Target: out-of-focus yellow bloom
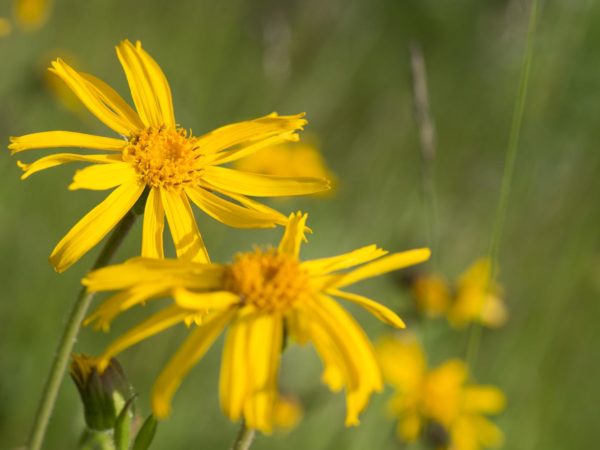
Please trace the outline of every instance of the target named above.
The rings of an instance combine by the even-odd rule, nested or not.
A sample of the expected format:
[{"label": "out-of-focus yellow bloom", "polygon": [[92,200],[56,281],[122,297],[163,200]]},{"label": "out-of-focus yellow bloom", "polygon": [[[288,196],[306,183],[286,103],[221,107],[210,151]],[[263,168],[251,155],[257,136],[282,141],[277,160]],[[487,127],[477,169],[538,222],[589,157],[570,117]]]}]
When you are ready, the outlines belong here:
[{"label": "out-of-focus yellow bloom", "polygon": [[430,425],[441,426],[447,435],[449,450],[476,450],[482,447],[493,447],[502,444],[503,436],[499,428],[484,416],[497,413],[504,409],[505,403],[504,393],[494,386],[476,385],[468,382],[468,369],[463,361],[456,359],[448,360],[436,368],[428,370],[424,353],[418,341],[413,336],[398,337],[390,336],[381,339],[377,346],[377,352],[386,382],[392,385],[396,391],[389,405],[391,413],[398,418],[397,432],[401,439],[408,442],[414,441],[425,434]]},{"label": "out-of-focus yellow bloom", "polygon": [[446,316],[451,325],[457,328],[462,328],[472,322],[479,322],[485,326],[492,328],[498,328],[505,324],[509,315],[502,299],[502,288],[498,283],[492,280],[490,271],[491,265],[489,259],[483,258],[478,260],[473,264],[457,279],[455,286],[451,287],[445,279],[437,275],[420,275],[413,281],[411,289],[419,310],[431,317]]},{"label": "out-of-focus yellow bloom", "polygon": [[[239,170],[266,175],[293,177],[308,177],[325,178],[331,180],[334,187],[335,185],[334,181],[336,177],[327,166],[325,161],[317,146],[311,143],[309,138],[308,142],[286,143],[273,146],[261,150],[246,158],[240,160],[235,163],[235,167]],[[333,191],[327,191],[319,195],[329,195]]]},{"label": "out-of-focus yellow bloom", "polygon": [[232,421],[243,417],[248,427],[268,433],[273,427],[275,401],[278,396],[277,382],[284,326],[290,338],[301,344],[312,342],[326,367],[321,379],[335,392],[345,388],[347,405],[346,426],[358,425],[360,412],[365,408],[372,393],[381,390],[383,382],[372,346],[364,331],[333,297],[359,305],[384,322],[398,328],[404,328],[402,320],[391,310],[369,298],[348,292],[344,288],[362,280],[425,261],[430,255],[429,249],[418,249],[385,256],[387,252],[372,245],[333,257],[304,261],[299,260],[300,246],[305,237],[307,215],[291,214],[279,248],[238,254],[232,264],[203,264],[182,260],[164,260],[140,258],[92,272],[82,281],[89,291],[120,291],[104,302],[85,322],[94,322],[96,327],[106,329],[115,317],[130,308],[156,298],[173,297],[174,302],[111,343],[100,358],[105,362],[128,347],[181,322],[196,323],[190,335],[159,376],[153,388],[152,403],[155,416],[163,419],[170,414],[172,397],[189,370],[196,364],[223,330],[228,327],[221,363],[220,392],[221,408]]},{"label": "out-of-focus yellow bloom", "polygon": [[0,37],[4,37],[8,35],[12,32],[12,25],[10,21],[6,18],[2,17],[0,17]]},{"label": "out-of-focus yellow bloom", "polygon": [[145,206],[141,252],[142,256],[162,258],[165,217],[179,257],[207,263],[209,258],[190,205],[190,200],[208,215],[227,225],[240,228],[266,228],[287,224],[287,217],[277,211],[249,198],[311,194],[329,189],[329,181],[319,178],[277,177],[244,172],[220,166],[247,156],[262,148],[283,142],[299,140],[297,133],[307,123],[303,114],[280,116],[275,113],[256,119],[225,126],[198,137],[193,136],[176,122],[169,84],[160,67],[141,46],[124,40],[116,48],[118,57],[124,69],[137,111],[133,110],[112,88],[94,76],[76,71],[59,58],[53,62],[51,70],[60,77],[98,119],[118,134],[119,138],[99,136],[69,131],[51,131],[12,137],[9,148],[13,154],[34,149],[71,147],[109,152],[92,154],[56,153],[29,164],[17,162],[24,172],[23,179],[39,171],[71,162],[85,162],[93,164],[76,172],[69,189],[114,190],[72,228],[54,248],[50,260],[57,271],[62,272],[78,260],[108,234],[140,199]]},{"label": "out-of-focus yellow bloom", "polygon": [[295,398],[288,396],[279,396],[275,402],[274,410],[273,427],[282,431],[290,431],[297,426],[298,423],[302,420],[303,414],[303,408],[299,401]]},{"label": "out-of-focus yellow bloom", "polygon": [[465,271],[457,280],[455,297],[447,315],[449,322],[456,327],[463,327],[472,321],[478,321],[489,328],[498,328],[505,324],[509,315],[502,299],[502,287],[491,278],[491,263],[489,259],[483,258],[478,260]]},{"label": "out-of-focus yellow bloom", "polygon": [[35,31],[45,24],[49,16],[52,4],[52,0],[14,0],[14,14],[17,25],[25,31]]}]

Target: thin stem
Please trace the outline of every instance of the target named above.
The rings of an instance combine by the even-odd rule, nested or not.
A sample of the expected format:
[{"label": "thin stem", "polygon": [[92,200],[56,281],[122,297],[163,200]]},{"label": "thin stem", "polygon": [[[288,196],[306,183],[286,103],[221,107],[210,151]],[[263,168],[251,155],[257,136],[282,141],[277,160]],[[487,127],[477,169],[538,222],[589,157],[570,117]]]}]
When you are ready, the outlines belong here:
[{"label": "thin stem", "polygon": [[427,209],[426,216],[429,242],[432,252],[432,261],[435,272],[437,268],[438,250],[437,240],[437,202],[435,186],[435,161],[437,150],[435,125],[430,112],[430,107],[425,60],[420,45],[414,41],[410,46],[410,64],[413,84],[412,85],[414,110],[414,117],[419,132],[420,152],[422,164],[422,187]]},{"label": "thin stem", "polygon": [[242,420],[242,422],[234,443],[230,450],[247,450],[251,447],[255,434],[255,430],[250,428],[246,428],[245,420]]},{"label": "thin stem", "polygon": [[[491,236],[489,251],[490,269],[488,284],[485,293],[486,297],[496,275],[500,246],[505,225],[518,147],[526,103],[529,81],[534,50],[534,39],[537,25],[538,7],[538,0],[532,0],[526,42],[526,47],[521,69],[517,98],[513,115],[506,156],[500,194]],[[482,332],[480,323],[475,322],[471,327],[467,343],[466,361],[470,365],[476,360]]]},{"label": "thin stem", "polygon": [[[86,288],[82,288],[72,307],[56,351],[55,355],[38,408],[30,437],[28,450],[39,450],[42,446],[48,424],[68,362],[71,353],[83,319],[93,298],[93,293],[86,293]],[[136,220],[136,215],[131,211],[126,214],[113,231],[94,264],[92,270],[105,266],[109,262]]]}]

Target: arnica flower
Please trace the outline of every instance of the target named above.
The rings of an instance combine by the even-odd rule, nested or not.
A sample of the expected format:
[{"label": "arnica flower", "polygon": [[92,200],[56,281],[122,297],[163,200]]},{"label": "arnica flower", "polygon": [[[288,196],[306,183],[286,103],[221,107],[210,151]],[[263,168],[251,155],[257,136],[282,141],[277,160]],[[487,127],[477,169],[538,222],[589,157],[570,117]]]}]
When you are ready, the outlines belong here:
[{"label": "arnica flower", "polygon": [[[443,440],[444,447],[453,450],[475,450],[485,447],[494,447],[502,444],[503,436],[501,430],[484,416],[497,413],[504,409],[505,397],[501,390],[493,386],[471,384],[468,380],[468,368],[462,360],[450,359],[434,369],[428,369],[426,359],[419,342],[411,335],[402,337],[390,336],[381,339],[377,346],[377,353],[386,382],[393,386],[396,391],[389,405],[390,412],[398,418],[397,434],[403,441],[412,442],[422,436],[435,441],[439,446]],[[440,437],[440,427],[445,437]],[[429,430],[435,431],[428,435]]]},{"label": "arnica flower", "polygon": [[411,289],[419,310],[429,317],[437,317],[445,315],[452,326],[462,328],[472,322],[479,322],[483,325],[490,328],[497,328],[503,326],[508,318],[508,313],[502,299],[502,288],[498,283],[491,279],[491,265],[489,259],[483,258],[473,263],[457,280],[454,286],[450,286],[444,278],[438,275],[423,275],[416,277],[412,284]]},{"label": "arnica flower", "polygon": [[121,139],[64,131],[49,131],[11,138],[10,150],[14,153],[34,149],[72,147],[106,151],[99,154],[56,153],[29,164],[19,163],[25,178],[39,171],[73,161],[94,163],[76,173],[69,189],[107,190],[115,188],[110,195],[79,221],[56,246],[49,259],[57,271],[64,271],[101,240],[135,204],[146,193],[141,256],[163,257],[163,233],[165,215],[179,257],[208,263],[208,256],[189,203],[189,199],[206,213],[221,222],[234,227],[247,228],[273,227],[277,224],[285,225],[287,220],[284,215],[247,197],[287,196],[309,194],[328,189],[327,180],[311,178],[283,178],[247,173],[220,166],[246,156],[264,147],[298,139],[296,132],[306,124],[302,114],[291,116],[279,116],[274,113],[264,117],[221,127],[197,138],[178,125],[174,116],[170,87],[160,67],[142,48],[141,44],[124,41],[115,48],[127,78],[137,113],[112,88],[94,76],[76,71],[60,59],[53,62],[50,70],[60,77],[98,119],[121,136]]},{"label": "arnica flower", "polygon": [[[268,147],[261,150],[253,154],[246,158],[236,161],[235,168],[239,170],[267,175],[291,177],[309,177],[324,178],[331,181],[334,186],[336,177],[328,167],[324,158],[314,141],[309,138],[301,142],[285,143]],[[331,190],[318,195],[331,194]]]},{"label": "arnica flower", "polygon": [[14,15],[18,26],[26,31],[35,31],[45,24],[49,16],[52,4],[52,0],[13,0]]},{"label": "arnica flower", "polygon": [[388,252],[371,245],[334,257],[303,261],[299,260],[300,245],[303,240],[307,215],[291,214],[283,237],[277,249],[267,249],[238,254],[232,264],[203,264],[180,260],[136,258],[122,264],[104,268],[91,273],[82,281],[89,291],[120,291],[106,301],[86,320],[106,330],[114,317],[126,310],[154,298],[173,297],[174,302],[114,341],[99,358],[105,361],[129,347],[181,322],[187,322],[192,328],[190,335],[160,374],[153,388],[152,403],[155,416],[162,419],[169,415],[172,397],[186,374],[200,359],[223,330],[228,327],[221,363],[220,400],[223,411],[233,422],[243,416],[248,427],[269,433],[273,426],[273,410],[276,398],[280,355],[285,334],[300,344],[312,342],[324,364],[323,380],[334,392],[345,388],[347,404],[346,426],[355,425],[372,392],[382,390],[382,376],[370,341],[357,323],[332,297],[358,304],[384,322],[398,328],[404,327],[402,320],[388,308],[366,297],[346,291],[346,287],[362,280],[425,261],[430,255],[429,249],[418,249],[385,256]]}]

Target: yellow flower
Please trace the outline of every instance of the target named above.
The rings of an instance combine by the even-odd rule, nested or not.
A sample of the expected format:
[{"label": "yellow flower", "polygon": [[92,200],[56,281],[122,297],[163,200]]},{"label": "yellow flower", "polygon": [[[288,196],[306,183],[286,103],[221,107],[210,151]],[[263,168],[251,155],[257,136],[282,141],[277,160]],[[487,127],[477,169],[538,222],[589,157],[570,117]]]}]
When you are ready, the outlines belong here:
[{"label": "yellow flower", "polygon": [[450,286],[444,278],[438,275],[419,275],[413,282],[411,288],[418,309],[430,317],[446,316],[451,325],[457,328],[462,328],[472,322],[479,322],[485,326],[492,328],[498,328],[505,324],[508,318],[508,312],[502,298],[502,289],[500,285],[490,278],[490,261],[486,257],[476,261],[462,274],[457,279],[454,286]]},{"label": "yellow flower", "polygon": [[355,425],[372,392],[382,389],[381,374],[370,341],[357,323],[332,297],[337,297],[363,307],[382,321],[398,328],[404,327],[402,320],[388,308],[366,297],[342,290],[347,286],[368,278],[425,261],[430,255],[429,249],[420,249],[384,256],[388,252],[371,245],[334,257],[304,261],[298,259],[307,215],[292,214],[278,248],[238,254],[233,263],[227,265],[194,263],[187,261],[138,258],[93,272],[82,281],[89,291],[120,291],[104,302],[85,322],[94,322],[96,327],[106,329],[114,317],[128,309],[154,298],[174,297],[174,303],[149,318],[110,344],[101,357],[104,362],[129,347],[178,323],[185,322],[193,327],[190,335],[160,374],[153,388],[152,401],[154,414],[161,419],[169,415],[172,396],[189,370],[201,358],[221,332],[229,325],[222,356],[220,386],[221,408],[232,421],[243,416],[248,426],[269,433],[273,426],[273,409],[277,393],[277,381],[284,329],[289,337],[302,344],[312,341],[324,364],[323,380],[334,392],[346,388],[347,411],[346,426]]},{"label": "yellow flower", "polygon": [[48,18],[51,7],[52,0],[14,0],[14,13],[17,24],[23,29],[27,31],[33,31],[44,25]]},{"label": "yellow flower", "polygon": [[483,258],[473,263],[457,280],[455,298],[447,314],[449,322],[456,327],[463,327],[470,322],[477,321],[490,328],[498,328],[505,324],[509,315],[501,298],[502,292],[500,285],[491,278],[491,264],[489,259]]},{"label": "yellow flower", "polygon": [[331,180],[335,180],[335,176],[327,166],[325,161],[317,146],[312,143],[300,142],[295,143],[286,143],[268,147],[246,158],[239,160],[235,163],[235,168],[239,170],[267,175],[294,177],[308,177],[325,178]]},{"label": "yellow flower", "polygon": [[412,442],[422,436],[428,425],[441,426],[448,435],[451,450],[476,450],[482,447],[493,447],[501,444],[503,437],[500,429],[483,415],[495,414],[504,409],[505,401],[504,394],[497,388],[492,386],[469,384],[468,379],[468,369],[463,361],[456,359],[448,360],[436,368],[428,370],[425,357],[419,342],[411,336],[401,338],[390,336],[380,340],[377,346],[377,352],[385,380],[395,388],[396,392],[389,405],[392,413],[399,418],[397,431],[400,438],[405,441]]},{"label": "yellow flower", "polygon": [[10,150],[14,153],[32,149],[70,147],[109,151],[101,154],[56,153],[29,164],[19,163],[25,178],[38,171],[73,161],[95,163],[76,172],[69,189],[105,190],[117,187],[107,198],[81,219],[57,245],[49,258],[57,271],[64,271],[101,240],[135,204],[146,193],[141,254],[148,257],[163,257],[163,233],[165,215],[179,257],[208,263],[208,255],[195,221],[188,198],[212,218],[233,227],[246,228],[273,227],[277,224],[285,225],[287,220],[284,215],[247,197],[287,196],[309,194],[328,189],[327,180],[312,178],[282,178],[242,172],[219,166],[246,156],[266,146],[299,139],[296,132],[306,124],[302,114],[291,116],[279,116],[274,113],[261,118],[225,126],[196,138],[176,124],[169,85],[159,65],[142,49],[141,43],[125,41],[116,46],[117,54],[125,72],[137,112],[132,109],[112,88],[94,76],[76,71],[58,58],[50,70],[60,77],[98,119],[125,139],[119,139],[65,131],[49,131],[11,138]]}]

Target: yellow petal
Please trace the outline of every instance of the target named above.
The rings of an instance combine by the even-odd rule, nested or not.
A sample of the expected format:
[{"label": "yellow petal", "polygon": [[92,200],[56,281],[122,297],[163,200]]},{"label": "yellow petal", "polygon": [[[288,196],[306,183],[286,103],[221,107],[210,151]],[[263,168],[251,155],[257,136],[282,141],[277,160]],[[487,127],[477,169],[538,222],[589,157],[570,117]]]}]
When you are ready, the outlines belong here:
[{"label": "yellow petal", "polygon": [[223,282],[224,266],[213,264],[201,264],[179,259],[169,259],[163,260],[159,259],[138,257],[131,259],[124,263],[101,268],[86,275],[81,282],[86,286],[90,292],[127,289],[136,285],[151,284],[157,281],[174,288],[179,287],[186,287],[196,290],[217,290],[222,289]]},{"label": "yellow petal", "polygon": [[503,434],[499,427],[484,417],[478,416],[473,416],[471,419],[478,440],[483,448],[493,447],[498,447],[502,446],[504,439]]},{"label": "yellow petal", "polygon": [[293,178],[279,177],[267,175],[254,174],[216,166],[207,166],[202,179],[218,190],[222,190],[244,195],[259,197],[268,197],[301,195],[310,194],[327,190],[330,188],[328,181],[323,179],[304,177]]},{"label": "yellow petal", "polygon": [[237,315],[232,321],[226,336],[222,354],[219,384],[219,395],[221,407],[225,415],[232,421],[237,421],[241,415],[248,390],[248,360],[250,356],[247,348],[248,344],[249,329],[248,326],[251,322],[250,317],[255,314],[254,308],[247,306],[238,311]]},{"label": "yellow petal", "polygon": [[133,206],[144,190],[144,186],[135,182],[122,185],[116,189],[104,200],[81,219],[63,238],[56,246],[49,259],[56,271],[61,272],[65,270],[78,260],[89,250],[97,244],[123,217]]},{"label": "yellow petal", "polygon": [[94,329],[99,330],[108,331],[111,323],[116,316],[139,304],[143,304],[150,299],[166,296],[170,291],[168,284],[156,281],[153,283],[139,284],[129,289],[121,291],[105,300],[102,303],[90,316],[85,319],[84,325],[94,324]]},{"label": "yellow petal", "polygon": [[248,323],[248,355],[252,356],[247,360],[248,368],[246,375],[248,379],[248,395],[244,407],[244,417],[248,427],[267,433],[272,432],[274,407],[277,396],[277,381],[283,334],[282,319],[279,314],[258,314],[248,319],[252,322]]},{"label": "yellow petal", "polygon": [[465,388],[464,397],[464,407],[466,411],[475,413],[490,414],[498,413],[504,409],[506,402],[505,396],[501,390],[493,386],[478,385],[476,386],[469,386]]},{"label": "yellow petal", "polygon": [[397,270],[417,264],[426,261],[430,256],[431,251],[427,248],[422,248],[393,254],[382,258],[358,268],[344,275],[340,275],[338,279],[334,281],[332,287],[344,287],[365,279],[375,277],[391,271]]},{"label": "yellow petal", "polygon": [[156,188],[151,188],[146,201],[143,223],[142,238],[142,246],[141,253],[142,257],[155,258],[164,258],[163,236],[164,230],[164,219],[165,213],[162,203],[160,191]]},{"label": "yellow petal", "polygon": [[378,340],[376,350],[381,369],[386,382],[392,385],[400,392],[403,397],[416,395],[421,396],[421,386],[427,370],[427,365],[425,355],[420,343],[413,335],[404,333],[401,335],[396,335],[386,336]]},{"label": "yellow petal", "polygon": [[12,154],[27,150],[37,149],[58,148],[68,148],[73,147],[78,148],[104,150],[112,150],[119,151],[123,149],[127,143],[125,140],[98,136],[75,132],[65,131],[49,131],[29,134],[10,138],[10,142],[9,148]]},{"label": "yellow petal", "polygon": [[273,217],[274,222],[279,225],[287,226],[288,219],[285,215],[274,209],[269,207],[268,206],[242,195],[236,194],[228,191],[222,190],[221,193],[233,199],[238,202],[242,205],[249,209],[256,211],[268,216]]},{"label": "yellow petal", "polygon": [[369,245],[344,254],[331,257],[304,261],[301,263],[302,267],[312,274],[327,274],[332,272],[349,268],[368,262],[381,257],[388,253],[387,251],[379,248],[375,245]]},{"label": "yellow petal", "polygon": [[154,335],[183,321],[188,313],[175,306],[171,306],[160,311],[130,330],[126,333],[115,340],[107,347],[101,356],[100,370],[107,365],[111,358],[117,355],[126,349]]},{"label": "yellow petal", "polygon": [[112,188],[122,184],[134,182],[138,179],[136,171],[129,163],[121,162],[106,164],[97,164],[89,166],[76,172],[73,178],[73,182],[69,186],[69,190],[85,189],[92,190],[104,190]]},{"label": "yellow petal", "polygon": [[190,199],[201,209],[206,213],[218,221],[227,225],[238,228],[270,228],[275,227],[278,219],[277,215],[262,213],[230,202],[201,188],[186,188],[186,192]]},{"label": "yellow petal", "polygon": [[301,129],[308,122],[303,118],[305,114],[301,114],[289,116],[279,116],[275,112],[266,116],[256,119],[228,125],[219,128],[199,137],[197,141],[197,144],[204,154],[210,154],[225,150],[244,144],[249,145],[254,142],[281,134],[287,134],[291,131]]},{"label": "yellow petal", "polygon": [[286,226],[285,231],[278,248],[279,253],[291,255],[297,258],[299,256],[301,241],[307,241],[304,233],[305,231],[305,226],[308,215],[299,212],[297,213],[293,213],[289,216],[289,220]]},{"label": "yellow petal", "polygon": [[395,327],[402,329],[406,327],[405,323],[402,320],[396,313],[383,305],[373,300],[363,296],[334,289],[332,289],[327,291],[328,294],[342,298],[342,299],[350,301],[359,305],[368,311],[383,322]]},{"label": "yellow petal", "polygon": [[159,66],[142,48],[139,42],[135,46],[127,40],[120,43],[116,48],[117,54],[126,75],[134,102],[141,118],[145,125],[158,127],[163,126],[176,127],[169,85]]},{"label": "yellow petal", "polygon": [[110,98],[112,93],[108,94],[104,92],[103,85],[95,85],[91,78],[86,78],[73,69],[60,58],[53,62],[50,70],[60,77],[82,102],[90,112],[111,129],[120,134],[125,136],[129,136],[139,129],[139,123],[131,122],[128,117],[129,113],[114,108],[114,103],[107,103],[105,98]]},{"label": "yellow petal", "polygon": [[284,142],[297,142],[299,138],[295,131],[291,131],[272,136],[250,144],[242,145],[234,150],[221,152],[208,157],[207,162],[212,165],[219,165],[235,161],[253,154],[262,149],[280,144]]},{"label": "yellow petal", "polygon": [[227,291],[223,291],[203,292],[199,293],[190,291],[183,288],[178,288],[173,294],[175,302],[179,307],[190,310],[222,310],[240,302],[239,296]]},{"label": "yellow petal", "polygon": [[421,431],[422,423],[421,418],[418,413],[414,412],[412,413],[403,415],[400,419],[398,423],[397,431],[399,436],[403,441],[408,442],[414,442],[419,436]]},{"label": "yellow petal", "polygon": [[178,257],[193,261],[207,263],[210,261],[207,251],[199,231],[192,211],[185,193],[160,189],[161,197],[167,219]]},{"label": "yellow petal", "polygon": [[152,408],[155,416],[160,419],[165,418],[170,414],[171,408],[171,400],[175,392],[188,372],[206,352],[211,345],[236,312],[236,309],[230,309],[216,315],[192,331],[188,337],[160,374],[153,387],[152,392]]},{"label": "yellow petal", "polygon": [[67,153],[59,153],[43,157],[29,164],[18,161],[17,164],[24,172],[21,177],[21,179],[25,179],[33,174],[46,169],[71,162],[86,162],[103,164],[104,163],[113,163],[121,161],[121,156],[112,154],[110,155],[83,155]]}]

